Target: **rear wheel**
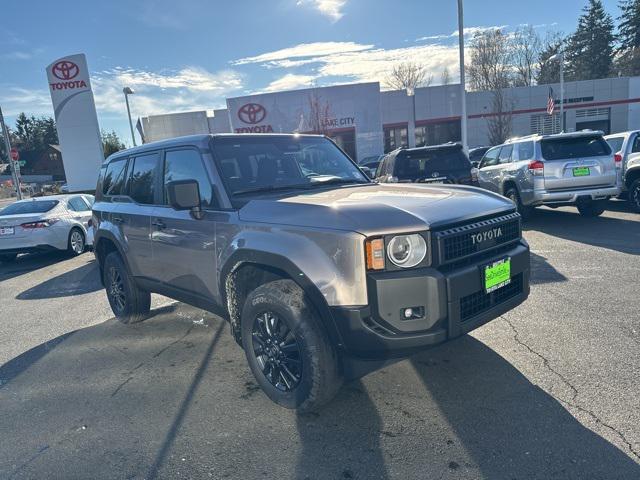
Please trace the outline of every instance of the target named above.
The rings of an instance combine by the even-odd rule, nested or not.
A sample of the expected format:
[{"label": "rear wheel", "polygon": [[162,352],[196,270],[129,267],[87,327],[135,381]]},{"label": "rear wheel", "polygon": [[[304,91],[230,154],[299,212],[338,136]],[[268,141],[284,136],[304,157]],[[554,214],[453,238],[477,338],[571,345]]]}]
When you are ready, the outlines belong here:
[{"label": "rear wheel", "polygon": [[243,308],[241,322],[242,342],[249,365],[259,385],[271,400],[289,409],[311,410],[325,404],[335,396],[341,384],[337,357],[326,332],[322,326],[315,311],[306,298],[301,288],[291,280],[277,280],[261,286],[250,293]]},{"label": "rear wheel", "polygon": [[640,178],[637,178],[631,185],[628,192],[628,197],[632,207],[636,212],[640,213]]},{"label": "rear wheel", "polygon": [[105,258],[103,270],[103,279],[111,309],[118,320],[125,324],[130,324],[143,321],[148,315],[150,308],[150,293],[139,288],[129,275],[123,261],[117,252],[112,252]]},{"label": "rear wheel", "polygon": [[576,205],[579,212],[582,216],[589,217],[595,217],[601,215],[605,211],[606,207],[606,200],[598,200],[596,201],[590,200],[588,201],[580,202]]},{"label": "rear wheel", "polygon": [[515,187],[511,187],[506,190],[505,196],[514,202],[516,206],[518,212],[521,216],[523,221],[528,220],[532,216],[533,212],[533,207],[523,205],[521,201],[519,193]]},{"label": "rear wheel", "polygon": [[71,229],[69,234],[67,251],[73,256],[77,256],[84,253],[85,247],[85,237],[83,232],[79,228],[75,227]]},{"label": "rear wheel", "polygon": [[17,253],[13,253],[11,254],[0,254],[0,263],[10,263],[16,260],[17,256]]}]

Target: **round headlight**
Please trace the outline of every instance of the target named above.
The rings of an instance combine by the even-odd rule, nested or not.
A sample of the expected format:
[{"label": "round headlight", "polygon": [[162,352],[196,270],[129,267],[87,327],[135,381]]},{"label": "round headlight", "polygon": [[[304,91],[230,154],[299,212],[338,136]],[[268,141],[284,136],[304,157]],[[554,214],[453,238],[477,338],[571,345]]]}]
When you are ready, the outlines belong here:
[{"label": "round headlight", "polygon": [[400,267],[407,268],[412,267],[418,264],[425,258],[427,251],[427,246],[423,236],[416,234],[410,235],[401,235],[393,237],[389,243],[388,248],[388,257],[392,263]]}]

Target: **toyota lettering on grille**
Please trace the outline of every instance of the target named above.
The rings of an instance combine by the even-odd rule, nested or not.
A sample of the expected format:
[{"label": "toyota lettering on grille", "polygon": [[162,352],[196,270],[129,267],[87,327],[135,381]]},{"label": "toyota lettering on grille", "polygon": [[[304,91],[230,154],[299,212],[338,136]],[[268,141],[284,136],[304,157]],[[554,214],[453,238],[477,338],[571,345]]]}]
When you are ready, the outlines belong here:
[{"label": "toyota lettering on grille", "polygon": [[500,238],[503,234],[502,227],[492,228],[492,229],[481,232],[475,233],[471,235],[473,245],[479,245],[486,242]]}]

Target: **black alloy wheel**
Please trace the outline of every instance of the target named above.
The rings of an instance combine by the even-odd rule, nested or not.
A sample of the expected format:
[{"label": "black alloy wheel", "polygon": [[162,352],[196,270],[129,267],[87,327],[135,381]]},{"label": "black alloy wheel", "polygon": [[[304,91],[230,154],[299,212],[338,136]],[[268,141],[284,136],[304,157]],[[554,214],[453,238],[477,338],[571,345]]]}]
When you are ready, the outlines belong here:
[{"label": "black alloy wheel", "polygon": [[266,311],[256,317],[254,321],[252,333],[252,346],[258,365],[266,379],[277,389],[283,392],[290,392],[298,386],[302,378],[302,359],[300,347],[293,332],[284,321],[280,319],[278,315],[271,311]]},{"label": "black alloy wheel", "polygon": [[120,271],[115,266],[111,266],[108,271],[108,277],[109,281],[107,287],[107,293],[110,299],[112,300],[111,305],[117,310],[116,314],[120,315],[125,312],[126,302],[127,300],[125,286]]}]

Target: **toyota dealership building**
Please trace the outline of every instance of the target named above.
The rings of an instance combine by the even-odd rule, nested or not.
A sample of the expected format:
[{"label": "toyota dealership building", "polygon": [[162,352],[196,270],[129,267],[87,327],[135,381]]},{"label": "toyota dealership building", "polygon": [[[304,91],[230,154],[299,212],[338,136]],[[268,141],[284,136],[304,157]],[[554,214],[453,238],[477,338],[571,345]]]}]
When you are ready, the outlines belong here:
[{"label": "toyota dealership building", "polygon": [[[401,146],[433,145],[461,139],[460,93],[459,84],[418,88],[412,97],[404,91],[381,91],[379,83],[354,84],[252,95],[226,99],[227,109],[154,115],[141,119],[146,142],[195,133],[322,133],[331,137],[355,159],[385,153]],[[640,77],[623,77],[565,83],[565,130],[597,129],[612,133],[640,127]],[[513,135],[544,134],[559,132],[561,123],[558,101],[553,115],[546,113],[550,85],[506,89],[504,93],[509,110]],[[488,124],[497,113],[492,110],[493,96],[492,92],[467,92],[468,142],[470,147],[489,145]],[[560,85],[551,85],[558,98]]]}]

